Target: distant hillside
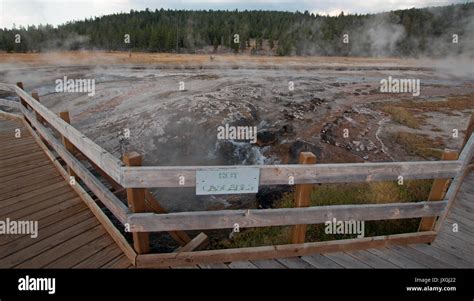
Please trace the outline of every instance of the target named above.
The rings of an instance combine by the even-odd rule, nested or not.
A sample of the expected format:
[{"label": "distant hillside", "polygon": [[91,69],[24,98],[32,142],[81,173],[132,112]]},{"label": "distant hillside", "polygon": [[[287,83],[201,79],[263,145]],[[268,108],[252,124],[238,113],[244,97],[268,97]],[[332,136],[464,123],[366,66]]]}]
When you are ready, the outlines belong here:
[{"label": "distant hillside", "polygon": [[[334,17],[315,15],[307,12],[253,11],[190,11],[176,10],[134,11],[64,24],[55,28],[49,25],[32,26],[27,28],[6,29],[0,30],[0,49],[9,52],[45,51],[55,49],[71,50],[84,49],[119,50],[192,53],[199,52],[244,52],[252,54],[357,56],[439,56],[465,54],[474,57],[474,3],[463,4],[432,8],[400,10],[372,15],[341,15]],[[21,43],[15,43],[15,34],[21,34]],[[453,43],[453,33],[459,36],[459,43]],[[125,43],[125,34],[130,34],[130,43]],[[235,43],[235,34],[239,35],[238,43]],[[344,34],[349,40],[344,44]]]}]

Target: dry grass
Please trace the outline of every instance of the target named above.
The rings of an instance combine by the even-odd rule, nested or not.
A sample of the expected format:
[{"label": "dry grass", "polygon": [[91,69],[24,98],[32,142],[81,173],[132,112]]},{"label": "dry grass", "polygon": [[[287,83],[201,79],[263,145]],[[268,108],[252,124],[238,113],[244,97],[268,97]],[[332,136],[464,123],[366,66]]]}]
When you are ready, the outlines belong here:
[{"label": "dry grass", "polygon": [[417,134],[406,132],[399,132],[397,133],[392,133],[391,136],[392,140],[395,144],[399,144],[409,155],[419,156],[428,159],[440,159],[443,151],[442,148],[443,146],[441,141],[436,141],[429,138],[425,135]]},{"label": "dry grass", "polygon": [[411,128],[417,129],[420,127],[420,123],[418,119],[411,114],[407,109],[403,107],[397,106],[388,105],[383,107],[382,110],[383,111],[391,116],[394,121],[400,124],[407,126]]},{"label": "dry grass", "polygon": [[[349,183],[341,184],[329,184],[315,185],[311,197],[311,206],[354,204],[365,204],[372,203],[377,204],[399,202],[413,202],[422,201],[427,199],[432,185],[432,180],[410,180],[401,185],[394,182]],[[240,233],[236,233],[232,240],[222,240],[215,248],[228,248],[251,247],[267,245],[288,244],[290,241],[290,226],[283,226],[281,227],[271,227],[243,229]],[[405,219],[403,220],[371,221],[365,223],[365,236],[388,235],[392,234],[412,232],[417,231],[420,219]],[[307,229],[307,242],[333,240],[355,238],[357,235],[329,235],[325,233],[325,227],[322,223],[318,225],[309,225]],[[276,207],[281,208],[287,208],[292,207],[294,197],[294,193],[287,193],[279,202]]]},{"label": "dry grass", "polygon": [[420,66],[425,63],[416,59],[404,60],[396,58],[374,58],[352,57],[295,57],[261,56],[224,54],[212,55],[215,59],[211,62],[209,58],[210,54],[184,54],[162,53],[153,53],[133,52],[130,59],[128,52],[110,51],[65,51],[63,52],[35,53],[0,53],[0,63],[7,63],[41,65],[75,65],[88,64],[99,65],[122,64],[163,64],[178,65],[231,64],[237,65],[242,63],[257,64],[279,64],[291,66],[300,66],[303,68],[309,64],[328,66],[399,66]]}]

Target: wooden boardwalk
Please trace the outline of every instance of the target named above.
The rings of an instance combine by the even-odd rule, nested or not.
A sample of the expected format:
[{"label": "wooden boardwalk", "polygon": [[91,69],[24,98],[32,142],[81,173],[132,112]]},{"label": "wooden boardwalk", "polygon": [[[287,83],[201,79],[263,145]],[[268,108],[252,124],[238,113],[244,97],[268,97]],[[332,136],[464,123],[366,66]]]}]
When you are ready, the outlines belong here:
[{"label": "wooden boardwalk", "polygon": [[[0,220],[16,220],[39,221],[39,237],[31,238],[27,235],[0,235],[0,268],[128,268],[133,266],[94,215],[78,195],[63,178],[20,120],[14,121],[0,117]],[[423,244],[346,252],[331,253],[289,258],[225,263],[203,264],[189,268],[347,268],[474,268],[474,173],[470,173],[466,178],[455,202],[438,237],[431,245]],[[14,138],[15,131],[18,127],[21,131],[21,138]],[[459,232],[453,232],[453,223],[457,223]]]},{"label": "wooden boardwalk", "polygon": [[[0,268],[127,268],[131,266],[130,262],[97,219],[78,195],[64,179],[37,143],[21,121],[0,119],[0,220],[4,221],[8,218],[13,221],[38,221],[38,238],[32,238],[28,235],[0,235]],[[20,129],[22,138],[15,138],[15,129]]]}]

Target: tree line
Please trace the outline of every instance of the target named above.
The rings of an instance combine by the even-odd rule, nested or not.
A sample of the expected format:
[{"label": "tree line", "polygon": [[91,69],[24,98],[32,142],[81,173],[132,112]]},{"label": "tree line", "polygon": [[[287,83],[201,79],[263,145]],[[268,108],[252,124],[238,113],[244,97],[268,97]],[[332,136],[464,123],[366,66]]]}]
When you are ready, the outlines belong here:
[{"label": "tree line", "polygon": [[399,10],[378,14],[341,14],[337,16],[324,16],[307,12],[203,10],[199,11],[181,10],[153,10],[133,11],[76,21],[57,26],[43,25],[4,29],[0,29],[0,50],[11,52],[41,52],[51,50],[76,50],[81,49],[123,51],[167,52],[194,53],[206,49],[212,52],[222,50],[236,53],[249,51],[253,54],[259,54],[264,47],[272,53],[278,55],[395,56],[417,56],[422,55],[435,56],[467,52],[474,53],[472,38],[474,3],[468,3],[441,7]]}]

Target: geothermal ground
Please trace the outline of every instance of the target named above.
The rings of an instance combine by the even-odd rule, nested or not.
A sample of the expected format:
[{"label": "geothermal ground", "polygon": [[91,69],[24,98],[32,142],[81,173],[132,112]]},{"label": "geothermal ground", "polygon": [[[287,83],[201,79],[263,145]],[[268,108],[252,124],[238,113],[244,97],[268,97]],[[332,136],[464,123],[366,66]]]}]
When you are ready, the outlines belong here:
[{"label": "geothermal ground", "polygon": [[[474,109],[474,80],[472,75],[461,70],[473,70],[472,62],[457,64],[448,61],[345,58],[294,58],[235,56],[133,54],[131,58],[125,53],[78,52],[49,54],[0,54],[0,82],[13,83],[22,81],[27,91],[37,90],[42,103],[55,112],[70,111],[72,125],[118,158],[126,151],[136,151],[143,155],[143,165],[207,165],[296,163],[300,151],[312,151],[317,157],[318,163],[363,162],[413,160],[436,160],[444,148],[459,149],[464,137],[463,132]],[[266,206],[264,194],[234,197],[196,197],[194,189],[161,189],[153,192],[169,211],[177,211]],[[217,140],[217,128],[226,123],[233,125],[258,126],[258,142],[254,144]],[[410,93],[398,94],[380,93],[380,81],[389,77],[420,80],[421,92],[417,98]],[[65,78],[95,79],[95,95],[89,96],[85,93],[55,93],[55,80]],[[121,132],[125,129],[130,129],[130,138],[122,141]],[[459,138],[453,137],[453,129],[459,130]],[[289,90],[289,81],[294,82],[294,91]],[[184,91],[179,90],[179,82],[184,82]],[[0,97],[15,99],[12,95],[5,94]],[[347,128],[348,137],[343,136]]]}]

